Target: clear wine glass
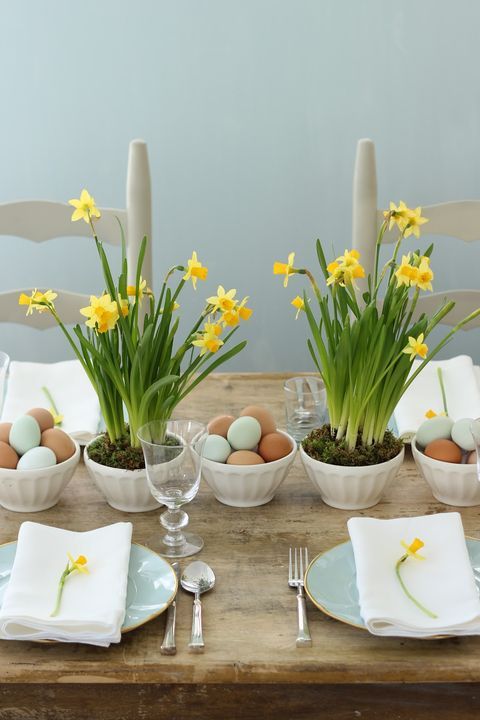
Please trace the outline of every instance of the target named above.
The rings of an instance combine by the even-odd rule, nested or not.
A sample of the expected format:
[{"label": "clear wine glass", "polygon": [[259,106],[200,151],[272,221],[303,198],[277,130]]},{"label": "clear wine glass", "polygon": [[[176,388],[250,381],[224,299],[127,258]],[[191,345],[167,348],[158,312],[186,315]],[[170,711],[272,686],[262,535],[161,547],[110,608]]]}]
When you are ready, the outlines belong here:
[{"label": "clear wine glass", "polygon": [[189,420],[176,420],[162,421],[149,422],[140,428],[138,435],[142,445],[145,459],[147,479],[151,493],[158,502],[167,506],[167,510],[160,515],[160,523],[167,532],[163,537],[155,536],[148,545],[163,555],[170,558],[182,558],[198,553],[202,548],[204,543],[200,536],[182,530],[188,525],[188,514],[180,508],[192,500],[198,492],[201,476],[201,465],[203,449],[207,435],[207,428],[200,423]]}]

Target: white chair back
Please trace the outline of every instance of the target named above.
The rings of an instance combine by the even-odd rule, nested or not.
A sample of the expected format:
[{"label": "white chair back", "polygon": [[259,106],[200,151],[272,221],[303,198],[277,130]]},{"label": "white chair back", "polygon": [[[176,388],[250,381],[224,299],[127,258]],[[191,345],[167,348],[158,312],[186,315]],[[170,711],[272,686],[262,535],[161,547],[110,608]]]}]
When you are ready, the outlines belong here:
[{"label": "white chair back", "polygon": [[[129,283],[134,284],[138,253],[144,236],[149,237],[142,273],[148,284],[152,285],[152,265],[151,242],[152,233],[151,210],[151,187],[147,145],[143,140],[135,140],[130,143],[129,150],[126,189],[126,209],[100,208],[101,216],[96,223],[98,234],[103,242],[113,245],[121,245],[121,236],[117,218],[123,226],[126,238],[127,257],[129,266]],[[34,200],[0,203],[0,235],[21,237],[39,243],[58,237],[91,237],[91,227],[82,220],[72,224],[71,217],[73,208],[66,203]],[[24,324],[41,329],[54,326],[56,322],[49,312],[35,313],[27,318],[24,307],[18,305],[19,292],[31,293],[32,287],[0,292],[0,322]],[[89,296],[53,288],[59,294],[55,304],[62,319],[67,325],[82,320],[78,309],[88,304]]]},{"label": "white chair back", "polygon": [[[378,209],[375,149],[374,143],[369,139],[360,139],[357,145],[353,184],[353,239],[352,246],[360,252],[366,275],[373,272],[376,238],[383,219],[383,211]],[[431,234],[450,236],[468,242],[480,240],[480,200],[447,202],[423,207],[422,214],[430,220],[421,227],[422,235]],[[443,321],[447,325],[454,325],[471,312],[480,306],[480,290],[468,290],[464,289],[422,294],[417,303],[417,315],[423,312],[430,314],[436,310],[445,298],[455,301],[456,305]],[[397,237],[393,231],[384,235],[383,243],[394,243]],[[480,316],[465,327],[466,330],[480,326]]]}]

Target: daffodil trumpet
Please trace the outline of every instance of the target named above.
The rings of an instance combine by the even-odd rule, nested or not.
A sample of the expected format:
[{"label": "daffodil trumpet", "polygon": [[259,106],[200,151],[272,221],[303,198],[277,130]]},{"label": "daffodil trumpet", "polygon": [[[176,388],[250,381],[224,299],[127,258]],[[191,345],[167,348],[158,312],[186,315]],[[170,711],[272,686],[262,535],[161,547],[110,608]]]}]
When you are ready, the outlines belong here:
[{"label": "daffodil trumpet", "polygon": [[426,607],[414,597],[407,587],[401,575],[401,569],[403,565],[408,558],[412,558],[418,560],[426,560],[423,556],[418,553],[418,550],[425,546],[424,545],[423,541],[416,537],[413,542],[409,545],[402,541],[402,545],[406,551],[399,559],[396,563],[395,568],[395,572],[398,580],[403,591],[409,600],[415,604],[418,609],[432,619],[436,619],[438,616]]},{"label": "daffodil trumpet", "polygon": [[226,349],[226,345],[243,322],[253,314],[246,297],[239,301],[234,290],[218,285],[216,295],[203,299],[197,319],[190,331],[180,337],[179,294],[190,286],[198,292],[198,286],[207,280],[208,271],[194,250],[188,260],[169,268],[157,297],[149,285],[149,279],[141,277],[148,238],[142,240],[133,279],[127,262],[125,238],[120,224],[122,254],[120,275],[114,278],[103,244],[97,234],[95,223],[101,214],[89,192],[83,189],[79,199],[69,201],[74,208],[72,221],[83,220],[90,225],[97,253],[103,273],[104,288],[98,295],[91,295],[87,306],[79,309],[79,323],[71,330],[67,329],[55,307],[56,293],[36,289],[29,295],[21,293],[18,304],[25,306],[27,315],[37,312],[50,312],[59,326],[70,347],[83,367],[97,395],[109,439],[113,445],[128,433],[131,447],[140,448],[137,432],[140,426],[152,420],[167,420],[179,402],[210,373],[236,355],[246,346],[246,340]]},{"label": "daffodil trumpet", "polygon": [[67,553],[68,559],[66,566],[61,575],[57,591],[55,607],[50,615],[52,617],[56,616],[60,609],[64,586],[67,579],[72,573],[77,572],[83,574],[88,574],[89,572],[87,565],[87,558],[80,554],[75,560],[70,553]]},{"label": "daffodil trumpet", "polygon": [[[431,265],[432,245],[423,251],[401,248],[412,235],[418,239],[422,225],[428,221],[419,207],[410,210],[402,201],[397,205],[391,202],[377,236],[373,277],[366,275],[360,254],[356,249],[345,249],[342,255],[327,261],[321,242],[317,239],[316,250],[323,282],[318,282],[311,271],[294,262],[296,253],[290,252],[287,262],[274,262],[273,274],[284,275],[284,285],[303,275],[309,280],[316,303],[311,303],[306,290],[291,303],[305,315],[310,332],[307,346],[314,364],[325,384],[332,437],[352,451],[359,445],[368,446],[382,443],[392,414],[402,395],[430,361],[441,351],[457,331],[480,314],[480,307],[455,325],[433,348],[429,347],[428,339],[432,331],[451,311],[456,303],[445,300],[431,317],[418,313],[417,304],[422,293],[433,291],[434,272]],[[392,256],[379,272],[379,253],[385,233],[397,230],[398,238]],[[413,370],[412,361],[418,357],[421,361]]]}]

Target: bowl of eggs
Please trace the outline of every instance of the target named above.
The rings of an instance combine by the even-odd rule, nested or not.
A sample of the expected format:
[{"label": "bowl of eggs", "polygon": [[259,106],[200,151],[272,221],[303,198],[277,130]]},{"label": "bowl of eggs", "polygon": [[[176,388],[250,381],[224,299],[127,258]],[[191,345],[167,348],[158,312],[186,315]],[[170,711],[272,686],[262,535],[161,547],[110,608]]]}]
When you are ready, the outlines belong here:
[{"label": "bowl of eggs", "polygon": [[275,421],[270,411],[260,406],[248,406],[242,410],[238,418],[231,415],[220,415],[212,419],[207,426],[209,434],[205,443],[202,465],[202,475],[219,502],[234,507],[253,507],[265,504],[272,500],[277,490],[286,477],[294,460],[297,448],[296,444],[292,437],[283,431],[277,430]]},{"label": "bowl of eggs", "polygon": [[468,418],[461,419],[455,422],[447,416],[435,416],[422,423],[411,443],[412,451],[417,468],[431,489],[433,496],[444,504],[462,507],[474,506],[480,503],[480,484],[477,473],[475,445],[470,428],[472,420]]},{"label": "bowl of eggs", "polygon": [[80,447],[66,432],[54,427],[54,419],[50,412],[42,408],[34,408],[11,423],[0,423],[0,505],[6,509],[18,512],[37,512],[53,507],[58,501],[62,492],[72,477],[80,458]]}]

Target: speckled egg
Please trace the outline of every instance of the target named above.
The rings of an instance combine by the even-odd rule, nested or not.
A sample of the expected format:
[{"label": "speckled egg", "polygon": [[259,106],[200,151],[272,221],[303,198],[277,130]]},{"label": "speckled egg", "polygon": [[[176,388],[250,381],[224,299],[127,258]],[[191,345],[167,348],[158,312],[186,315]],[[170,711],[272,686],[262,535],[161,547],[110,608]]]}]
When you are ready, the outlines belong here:
[{"label": "speckled egg", "polygon": [[262,438],[258,448],[258,452],[266,462],[271,462],[282,458],[289,454],[292,450],[292,444],[288,437],[278,432],[274,432],[266,435]]},{"label": "speckled egg", "polygon": [[249,416],[242,416],[235,420],[231,425],[227,434],[227,439],[234,450],[252,450],[256,448],[262,435],[261,426],[257,419]]},{"label": "speckled egg", "polygon": [[227,460],[227,464],[234,465],[251,465],[264,464],[264,459],[257,453],[252,451],[246,450],[240,450],[232,453]]},{"label": "speckled egg", "polygon": [[17,469],[20,470],[32,470],[49,467],[56,465],[57,460],[54,452],[48,448],[44,447],[35,447],[24,453],[18,462]]},{"label": "speckled egg", "polygon": [[276,424],[272,413],[267,409],[263,407],[254,405],[249,405],[240,412],[240,417],[247,416],[257,419],[261,426],[262,436],[272,433],[276,431]]},{"label": "speckled egg", "polygon": [[12,425],[12,423],[0,423],[0,441],[8,444],[9,442],[9,436]]},{"label": "speckled egg", "polygon": [[425,455],[433,459],[445,462],[454,463],[460,463],[462,459],[462,452],[460,447],[456,445],[453,441],[445,439],[437,439],[428,444],[424,451]]},{"label": "speckled egg", "polygon": [[464,450],[467,451],[471,451],[475,449],[475,444],[471,430],[471,424],[473,420],[470,418],[465,418],[456,421],[453,425],[451,431],[451,439]]},{"label": "speckled egg", "polygon": [[214,418],[208,423],[207,428],[209,434],[214,435],[218,435],[226,438],[230,425],[234,422],[235,418],[230,415],[219,415]]},{"label": "speckled egg", "polygon": [[4,442],[0,440],[0,468],[11,469],[15,469],[17,465],[19,459],[17,454],[11,446]]},{"label": "speckled egg", "polygon": [[416,435],[416,441],[419,446],[423,448],[427,446],[431,442],[442,439],[451,439],[451,431],[453,424],[453,420],[446,416],[435,416],[435,417],[425,420],[418,429]]},{"label": "speckled egg", "polygon": [[75,444],[70,436],[59,428],[51,428],[44,431],[41,436],[41,446],[48,448],[54,452],[58,463],[63,462],[73,456],[75,452]]},{"label": "speckled egg", "polygon": [[477,462],[477,454],[475,450],[468,455],[466,462],[468,464],[476,464]]},{"label": "speckled egg", "polygon": [[210,434],[206,439],[204,447],[203,456],[209,460],[221,463],[225,463],[232,451],[231,446],[223,436],[215,434]]},{"label": "speckled egg", "polygon": [[34,408],[30,410],[25,414],[32,416],[38,423],[40,427],[41,432],[54,427],[54,419],[51,413],[47,410],[43,408]]},{"label": "speckled egg", "polygon": [[9,443],[19,455],[22,455],[32,448],[36,447],[40,444],[41,436],[40,426],[36,420],[31,415],[24,415],[17,419],[12,425],[9,435]]}]

